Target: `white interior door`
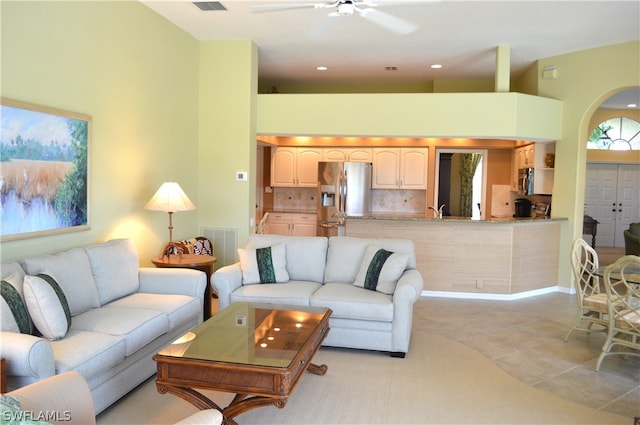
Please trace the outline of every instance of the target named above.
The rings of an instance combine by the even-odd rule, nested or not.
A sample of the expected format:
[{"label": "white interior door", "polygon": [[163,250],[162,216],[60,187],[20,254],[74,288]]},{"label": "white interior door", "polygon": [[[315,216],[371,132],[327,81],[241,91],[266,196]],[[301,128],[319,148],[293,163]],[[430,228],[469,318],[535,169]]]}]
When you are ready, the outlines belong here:
[{"label": "white interior door", "polygon": [[640,167],[633,164],[589,163],[587,169],[585,200],[585,213],[598,220],[597,237],[597,246],[624,247],[623,231],[633,222],[640,221]]}]

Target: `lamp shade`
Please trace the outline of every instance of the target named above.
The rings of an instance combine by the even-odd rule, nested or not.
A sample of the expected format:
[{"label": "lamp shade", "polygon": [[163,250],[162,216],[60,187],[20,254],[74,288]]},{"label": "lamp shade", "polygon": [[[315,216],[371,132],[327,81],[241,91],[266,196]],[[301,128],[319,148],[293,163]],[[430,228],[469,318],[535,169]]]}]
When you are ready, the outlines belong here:
[{"label": "lamp shade", "polygon": [[192,210],[196,208],[181,188],[177,182],[164,182],[154,195],[144,207],[147,210],[170,212],[174,212]]}]

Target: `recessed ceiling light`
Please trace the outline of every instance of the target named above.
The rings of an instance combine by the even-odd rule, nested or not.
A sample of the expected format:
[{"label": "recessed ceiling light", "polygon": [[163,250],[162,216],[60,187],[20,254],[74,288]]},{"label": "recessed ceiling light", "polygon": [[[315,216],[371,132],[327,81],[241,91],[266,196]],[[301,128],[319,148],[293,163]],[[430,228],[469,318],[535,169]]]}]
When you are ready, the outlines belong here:
[{"label": "recessed ceiling light", "polygon": [[440,64],[433,64],[429,67],[432,69],[441,69],[443,66]]},{"label": "recessed ceiling light", "polygon": [[315,68],[317,69],[315,70],[322,71],[326,71],[328,68],[325,66],[319,66]]},{"label": "recessed ceiling light", "polygon": [[636,108],[638,105],[634,103],[630,103],[632,104],[628,104],[627,107],[630,108]]}]

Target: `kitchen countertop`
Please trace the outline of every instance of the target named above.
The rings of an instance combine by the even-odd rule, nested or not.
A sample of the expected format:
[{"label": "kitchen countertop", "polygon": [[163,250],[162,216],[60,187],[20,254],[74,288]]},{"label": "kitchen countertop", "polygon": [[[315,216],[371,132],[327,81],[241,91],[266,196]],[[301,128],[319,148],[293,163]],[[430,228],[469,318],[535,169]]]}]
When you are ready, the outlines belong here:
[{"label": "kitchen countertop", "polygon": [[290,209],[275,209],[273,210],[269,210],[268,212],[272,214],[282,214],[286,213],[299,214],[316,214],[316,210],[310,210]]},{"label": "kitchen countertop", "polygon": [[468,223],[538,223],[564,221],[569,220],[566,218],[550,217],[552,218],[545,217],[541,218],[537,217],[506,217],[502,218],[494,217],[487,219],[474,219],[467,217],[460,217],[452,216],[440,218],[433,218],[431,214],[411,214],[377,213],[364,216],[350,216],[346,218],[349,220],[395,220],[416,221],[433,222]]}]

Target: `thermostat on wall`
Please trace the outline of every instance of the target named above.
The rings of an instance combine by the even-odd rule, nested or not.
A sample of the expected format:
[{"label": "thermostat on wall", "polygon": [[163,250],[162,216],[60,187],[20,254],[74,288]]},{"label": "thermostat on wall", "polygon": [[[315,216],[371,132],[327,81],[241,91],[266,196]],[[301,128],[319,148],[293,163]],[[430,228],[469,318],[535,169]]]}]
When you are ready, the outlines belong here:
[{"label": "thermostat on wall", "polygon": [[248,179],[248,173],[243,171],[241,171],[236,173],[236,181],[247,181]]}]

